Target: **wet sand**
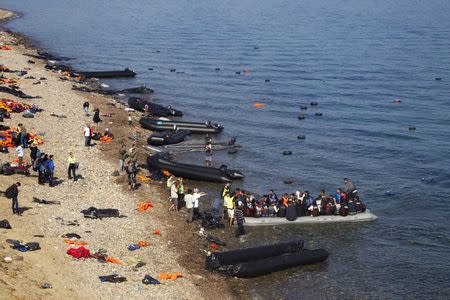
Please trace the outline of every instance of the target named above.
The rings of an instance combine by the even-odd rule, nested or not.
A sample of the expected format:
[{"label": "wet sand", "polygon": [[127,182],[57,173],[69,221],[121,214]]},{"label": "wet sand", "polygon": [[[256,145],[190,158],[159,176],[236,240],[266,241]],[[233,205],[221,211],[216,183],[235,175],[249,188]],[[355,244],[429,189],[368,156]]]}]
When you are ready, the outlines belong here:
[{"label": "wet sand", "polygon": [[[23,54],[36,54],[36,50],[29,48],[12,35],[3,31],[0,34],[0,44],[11,45],[13,49],[8,51],[0,50],[0,62],[14,70],[29,68],[27,76],[18,77],[15,73],[3,73],[5,77],[17,80],[19,86],[26,94],[43,97],[38,99],[21,99],[1,92],[0,97],[37,105],[45,110],[31,119],[24,118],[21,114],[14,113],[1,124],[15,127],[21,122],[29,132],[44,133],[44,144],[40,147],[41,151],[55,156],[55,176],[63,182],[55,187],[38,185],[35,172],[29,178],[22,175],[0,176],[0,190],[4,191],[12,183],[20,181],[19,207],[26,208],[21,217],[12,214],[10,200],[0,195],[0,219],[8,219],[13,229],[0,229],[0,299],[78,299],[83,298],[104,299],[143,298],[194,299],[219,297],[223,299],[236,298],[229,287],[229,282],[217,275],[205,272],[203,267],[204,251],[208,243],[194,234],[197,226],[185,224],[185,212],[167,213],[168,203],[164,185],[157,182],[145,183],[136,191],[132,192],[127,189],[125,174],[115,177],[111,174],[117,169],[119,141],[124,140],[128,149],[131,144],[130,135],[137,135],[143,143],[148,133],[137,126],[129,127],[127,123],[128,114],[116,99],[92,93],[77,92],[72,90],[73,81],[62,81],[59,73],[44,69],[44,62]],[[70,247],[64,243],[61,234],[78,233],[92,253],[102,248],[107,250],[109,256],[120,259],[121,264],[102,263],[94,259],[73,259],[65,253]],[[86,117],[81,106],[86,100],[90,102],[91,108],[98,107],[102,114],[103,122],[94,128],[96,132],[102,132],[108,127],[115,135],[115,140],[111,143],[96,142],[96,147],[84,148],[83,127],[92,121],[92,115]],[[117,208],[125,218],[85,219],[80,211],[91,206],[102,208]],[[181,272],[184,277],[173,281],[163,280],[161,285],[145,286],[140,282],[146,273],[159,280],[159,273]],[[5,239],[16,239],[25,242],[38,241],[42,250],[23,253],[13,249],[6,243]],[[73,151],[80,165],[78,172],[83,178],[75,182],[67,179],[67,161],[69,151]],[[121,283],[101,283],[98,276],[111,274],[125,276],[128,281]],[[127,246],[141,240],[149,241],[150,246],[134,251],[127,250]],[[137,211],[138,202],[149,201],[156,206],[145,213]],[[43,205],[32,202],[33,197],[47,200],[60,201],[62,205]],[[0,161],[4,162],[16,159],[14,148],[10,148],[10,154],[0,154]],[[139,151],[138,156],[140,164],[145,164],[145,152]],[[13,16],[10,12],[0,11],[0,18]],[[79,226],[67,226],[67,221],[78,220]],[[52,285],[52,289],[41,289],[41,284],[47,282]],[[139,260],[147,264],[139,268],[133,268]],[[25,161],[29,162],[29,150],[25,149]],[[132,113],[136,125],[140,114]],[[162,236],[152,234],[157,229],[161,230]],[[12,257],[12,262],[5,262],[4,257]],[[140,175],[148,175],[147,171],[143,168]],[[31,75],[36,79],[24,79]]]}]

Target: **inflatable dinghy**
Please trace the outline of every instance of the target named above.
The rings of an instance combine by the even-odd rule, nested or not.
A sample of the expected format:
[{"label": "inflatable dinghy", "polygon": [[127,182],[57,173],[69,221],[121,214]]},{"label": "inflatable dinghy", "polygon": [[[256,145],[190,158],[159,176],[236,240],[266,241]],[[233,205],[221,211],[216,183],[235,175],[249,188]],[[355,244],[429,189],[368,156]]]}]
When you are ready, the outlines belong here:
[{"label": "inflatable dinghy", "polygon": [[176,144],[182,142],[189,134],[190,136],[190,131],[188,130],[179,130],[175,131],[165,131],[157,133],[150,135],[148,139],[147,138],[147,143],[150,145],[159,146],[163,145]]},{"label": "inflatable dinghy", "polygon": [[128,101],[128,105],[132,108],[139,111],[144,111],[145,106],[147,105],[148,107],[148,112],[154,115],[163,117],[174,116],[182,116],[182,112],[173,108],[170,106],[165,107],[165,106],[150,102],[146,100],[140,98],[134,97],[130,97]]},{"label": "inflatable dinghy", "polygon": [[277,244],[224,252],[216,252],[206,257],[205,265],[208,270],[220,272],[231,276],[244,278],[262,276],[274,272],[298,266],[316,263],[325,261],[330,254],[324,249],[309,250],[303,248],[303,241],[292,241]]},{"label": "inflatable dinghy", "polygon": [[79,75],[85,78],[110,78],[129,77],[133,77],[137,74],[136,73],[128,68],[127,68],[123,70],[109,71],[102,71],[82,72],[78,72],[80,71],[74,72],[73,76],[74,75]]},{"label": "inflatable dinghy", "polygon": [[166,170],[177,177],[181,177],[187,179],[191,179],[200,181],[217,182],[223,183],[226,182],[230,182],[233,180],[242,179],[245,177],[240,171],[228,169],[227,166],[223,165],[219,168],[212,168],[195,165],[180,163],[175,162],[168,159],[167,155],[161,154],[157,154],[152,156],[148,156],[147,160],[147,164],[149,169],[157,169]]},{"label": "inflatable dinghy", "polygon": [[220,125],[215,123],[207,122],[202,123],[198,122],[185,122],[181,121],[159,120],[147,117],[144,117],[139,120],[139,122],[143,128],[155,131],[162,131],[178,129],[179,130],[188,130],[192,133],[210,133],[208,134],[220,133],[224,128]]}]

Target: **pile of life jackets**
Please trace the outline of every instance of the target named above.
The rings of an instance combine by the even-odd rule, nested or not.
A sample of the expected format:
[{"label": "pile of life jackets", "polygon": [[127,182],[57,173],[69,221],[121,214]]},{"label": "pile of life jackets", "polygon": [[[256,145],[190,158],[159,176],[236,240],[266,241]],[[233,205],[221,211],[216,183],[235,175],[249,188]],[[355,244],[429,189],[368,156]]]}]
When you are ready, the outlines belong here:
[{"label": "pile of life jackets", "polygon": [[31,108],[31,106],[27,104],[18,102],[10,99],[1,99],[0,104],[0,108],[2,108],[6,110],[8,112],[13,112],[20,113]]},{"label": "pile of life jackets", "polygon": [[[17,130],[14,127],[10,129],[4,131],[0,131],[0,147],[6,147],[11,148],[15,147],[14,143],[14,139],[18,134]],[[33,133],[28,133],[28,139],[29,143],[32,143],[38,145],[42,145],[43,143],[43,138],[40,136]]]},{"label": "pile of life jackets", "polygon": [[99,141],[104,142],[112,142],[113,140],[113,138],[109,136],[106,135],[101,137],[100,136]]},{"label": "pile of life jackets", "polygon": [[0,45],[0,50],[12,50],[12,47],[8,45]]}]

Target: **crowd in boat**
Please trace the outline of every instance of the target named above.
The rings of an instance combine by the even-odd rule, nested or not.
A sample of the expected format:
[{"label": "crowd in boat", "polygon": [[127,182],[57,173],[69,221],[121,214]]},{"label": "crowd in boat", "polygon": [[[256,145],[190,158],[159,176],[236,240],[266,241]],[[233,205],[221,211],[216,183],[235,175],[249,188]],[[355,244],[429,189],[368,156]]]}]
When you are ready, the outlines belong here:
[{"label": "crowd in boat", "polygon": [[316,217],[322,215],[338,215],[345,216],[363,212],[366,210],[365,204],[361,201],[356,187],[350,179],[344,178],[345,188],[337,188],[334,193],[327,193],[323,188],[318,195],[314,196],[308,191],[297,191],[291,194],[285,193],[279,197],[272,189],[266,195],[260,196],[237,188],[232,192],[229,183],[225,184],[221,192],[221,196],[231,225],[233,221],[236,209],[242,210],[245,217],[281,217],[290,220],[294,220],[298,217],[309,216]]}]

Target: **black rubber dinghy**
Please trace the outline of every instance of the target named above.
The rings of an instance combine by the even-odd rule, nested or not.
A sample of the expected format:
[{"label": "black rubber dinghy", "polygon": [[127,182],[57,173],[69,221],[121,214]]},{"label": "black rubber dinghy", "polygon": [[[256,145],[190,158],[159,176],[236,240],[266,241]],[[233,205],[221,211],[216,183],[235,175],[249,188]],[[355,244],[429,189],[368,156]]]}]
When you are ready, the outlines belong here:
[{"label": "black rubber dinghy", "polygon": [[73,76],[74,75],[79,75],[85,78],[112,78],[129,77],[133,77],[137,74],[136,73],[128,68],[127,68],[123,70],[107,71],[97,71],[87,72],[80,71],[74,72]]},{"label": "black rubber dinghy", "polygon": [[139,120],[139,122],[143,128],[155,131],[159,131],[174,130],[174,129],[181,130],[188,130],[192,133],[207,133],[211,134],[220,133],[224,128],[220,125],[215,123],[207,122],[202,123],[198,122],[169,121],[163,120],[159,120],[147,117],[144,117]]},{"label": "black rubber dinghy", "polygon": [[292,242],[282,243],[278,244],[225,252],[219,253],[213,253],[206,258],[206,269],[216,271],[235,277],[255,277],[286,269],[303,265],[311,264],[325,261],[330,254],[324,249],[319,249],[313,250],[303,249],[303,241],[294,241]]},{"label": "black rubber dinghy", "polygon": [[128,100],[128,105],[132,108],[139,111],[144,111],[145,106],[147,105],[148,107],[148,112],[154,115],[162,117],[177,116],[181,116],[183,115],[181,111],[175,109],[170,106],[164,106],[159,104],[153,103],[141,98],[134,97],[130,97]]},{"label": "black rubber dinghy", "polygon": [[180,130],[176,131],[165,131],[157,133],[150,135],[148,139],[147,138],[147,143],[150,145],[159,146],[163,145],[176,144],[182,142],[186,137],[190,135],[190,131],[188,130]]},{"label": "black rubber dinghy", "polygon": [[236,170],[228,169],[227,166],[223,165],[219,168],[211,168],[195,165],[180,163],[175,162],[168,159],[167,155],[161,154],[157,154],[152,156],[148,156],[147,160],[147,164],[149,169],[157,169],[166,170],[177,177],[181,177],[187,179],[191,179],[200,181],[217,182],[223,183],[226,182],[230,182],[233,180],[243,179],[245,177],[240,171]]}]

